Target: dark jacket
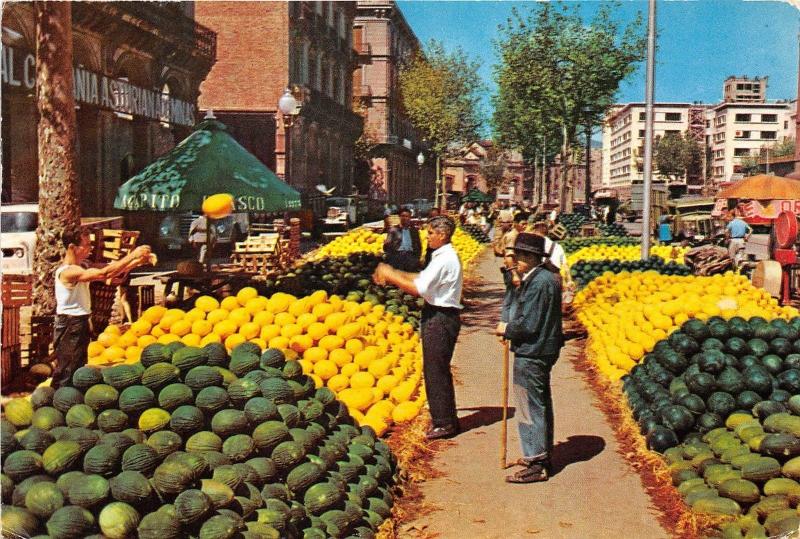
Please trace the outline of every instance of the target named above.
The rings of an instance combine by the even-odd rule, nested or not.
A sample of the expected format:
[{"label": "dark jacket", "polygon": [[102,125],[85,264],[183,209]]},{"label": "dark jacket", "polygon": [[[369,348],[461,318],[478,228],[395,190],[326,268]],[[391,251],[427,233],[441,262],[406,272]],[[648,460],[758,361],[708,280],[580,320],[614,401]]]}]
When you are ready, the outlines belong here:
[{"label": "dark jacket", "polygon": [[[401,245],[402,241],[402,228],[398,226],[396,227],[392,227],[387,234],[387,237],[384,243],[384,252],[388,254],[393,254],[397,252]],[[418,260],[422,253],[421,243],[419,231],[415,226],[409,226],[408,228],[410,235],[412,250],[412,252]]]},{"label": "dark jacket", "polygon": [[504,298],[501,316],[501,320],[507,324],[504,337],[510,341],[512,351],[517,355],[527,357],[538,357],[557,356],[564,343],[562,328],[561,301],[561,292],[555,274],[540,266],[524,279],[518,288],[512,285],[510,272],[504,272],[507,290]]}]

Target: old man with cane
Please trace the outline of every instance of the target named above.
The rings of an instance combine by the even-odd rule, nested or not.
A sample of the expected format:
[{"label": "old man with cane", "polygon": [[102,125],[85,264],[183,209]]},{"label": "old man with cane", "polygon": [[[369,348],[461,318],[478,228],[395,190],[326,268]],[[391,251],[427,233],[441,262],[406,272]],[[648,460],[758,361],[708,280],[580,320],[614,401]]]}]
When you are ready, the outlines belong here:
[{"label": "old man with cane", "polygon": [[519,285],[515,283],[510,270],[504,268],[504,278],[508,291],[503,302],[501,321],[496,328],[496,334],[509,342],[514,355],[513,376],[513,391],[519,419],[518,426],[523,456],[517,463],[524,468],[505,479],[509,483],[528,483],[546,481],[551,471],[550,462],[553,445],[553,409],[550,385],[550,372],[557,359],[563,343],[561,308],[561,292],[557,277],[543,262],[546,253],[544,237],[529,233],[521,233],[517,236],[514,246],[516,270],[520,280]]},{"label": "old man with cane", "polygon": [[432,253],[430,261],[420,273],[409,273],[398,270],[387,264],[379,264],[373,276],[374,282],[380,285],[391,284],[410,294],[421,297],[425,300],[420,325],[423,353],[423,368],[425,387],[433,423],[425,438],[429,440],[452,437],[458,433],[458,419],[456,411],[454,387],[450,364],[461,324],[460,319],[463,274],[460,260],[450,241],[455,229],[455,223],[447,217],[442,216],[431,219],[428,225],[428,246]]}]

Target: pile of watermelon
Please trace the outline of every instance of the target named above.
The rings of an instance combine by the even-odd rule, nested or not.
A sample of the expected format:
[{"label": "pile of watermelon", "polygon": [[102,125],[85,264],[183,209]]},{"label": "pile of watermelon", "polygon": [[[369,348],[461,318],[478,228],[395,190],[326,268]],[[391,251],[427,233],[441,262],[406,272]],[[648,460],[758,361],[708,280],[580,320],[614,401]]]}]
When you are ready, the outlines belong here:
[{"label": "pile of watermelon", "polygon": [[240,344],[228,354],[223,346],[215,343],[199,349],[176,342],[146,346],[140,362],[101,369],[85,366],[75,372],[72,386],[60,388],[39,387],[29,399],[15,399],[6,404],[0,426],[2,461],[2,534],[20,536],[81,537],[99,533],[111,539],[136,536],[143,538],[320,537],[370,537],[391,511],[395,465],[389,449],[369,427],[356,428],[345,407],[328,388],[317,389],[296,361],[286,361],[280,349],[261,350],[252,343]]},{"label": "pile of watermelon", "polygon": [[614,236],[615,237],[591,237],[569,238],[559,241],[560,244],[567,254],[576,252],[585,247],[589,247],[595,245],[605,245],[618,246],[637,245],[641,244],[640,238]]},{"label": "pile of watermelon", "polygon": [[679,275],[683,276],[690,275],[691,271],[688,266],[671,261],[666,262],[661,257],[652,256],[647,260],[626,261],[614,260],[603,260],[579,261],[570,268],[571,275],[580,289],[584,286],[606,272],[619,273],[625,271],[629,272],[638,271],[648,271],[652,270],[665,275]]},{"label": "pile of watermelon", "polygon": [[663,454],[671,469],[673,481],[689,505],[697,512],[738,516],[737,520],[724,528],[725,537],[759,537],[799,529],[800,519],[796,508],[800,500],[800,331],[800,318],[767,320],[756,316],[751,319],[711,317],[705,322],[693,318],[657,345],[623,380],[623,388],[634,416],[650,448]]},{"label": "pile of watermelon", "polygon": [[464,224],[459,227],[469,234],[472,238],[481,243],[490,243],[491,241],[487,234],[485,232],[482,226],[473,224]]}]

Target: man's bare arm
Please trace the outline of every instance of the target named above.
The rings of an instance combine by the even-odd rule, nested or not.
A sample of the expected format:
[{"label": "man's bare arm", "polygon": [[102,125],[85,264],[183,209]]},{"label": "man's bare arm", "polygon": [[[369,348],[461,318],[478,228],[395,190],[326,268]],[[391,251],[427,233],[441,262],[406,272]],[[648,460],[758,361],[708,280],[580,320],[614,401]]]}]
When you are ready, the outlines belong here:
[{"label": "man's bare arm", "polygon": [[418,275],[417,273],[409,273],[398,270],[386,264],[379,264],[372,279],[379,283],[382,282],[396,286],[405,292],[417,296],[421,296],[414,282]]}]

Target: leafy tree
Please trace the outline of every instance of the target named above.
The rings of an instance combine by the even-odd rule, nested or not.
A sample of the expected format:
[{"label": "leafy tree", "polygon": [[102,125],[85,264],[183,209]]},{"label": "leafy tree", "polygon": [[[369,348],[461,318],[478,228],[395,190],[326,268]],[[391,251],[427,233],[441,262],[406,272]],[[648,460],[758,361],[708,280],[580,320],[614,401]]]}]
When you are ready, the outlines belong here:
[{"label": "leafy tree", "polygon": [[66,252],[61,240],[63,231],[80,225],[75,145],[76,119],[73,87],[71,6],[69,2],[50,2],[38,1],[34,3],[36,22],[36,94],[39,117],[38,131],[39,221],[36,233],[37,240],[33,261],[34,289],[34,315],[47,315],[55,313],[54,272]]},{"label": "leafy tree", "polygon": [[[495,103],[494,125],[502,140],[513,142],[527,158],[540,146],[543,139],[557,128],[561,154],[560,202],[562,211],[572,211],[573,196],[570,171],[571,153],[578,144],[578,131],[584,124],[598,125],[613,101],[620,82],[633,72],[644,56],[646,42],[642,34],[641,15],[624,27],[611,16],[618,3],[604,3],[588,25],[581,17],[578,6],[571,8],[561,4],[543,3],[529,9],[525,16],[516,10],[504,26],[500,27],[500,38],[496,44],[501,62],[494,71],[499,90]],[[526,128],[520,122],[529,122]]]},{"label": "leafy tree", "polygon": [[478,73],[479,63],[472,61],[460,47],[449,53],[439,41],[431,40],[423,50],[412,56],[400,69],[399,78],[400,97],[406,113],[414,127],[418,129],[435,155],[439,158],[461,148],[469,142],[476,140],[483,122],[483,116],[480,101],[484,86]]},{"label": "leafy tree", "polygon": [[655,141],[654,156],[654,164],[660,175],[669,179],[670,183],[674,183],[687,176],[700,174],[702,166],[702,151],[697,143],[688,133],[684,136],[677,134],[669,133]]},{"label": "leafy tree", "polygon": [[769,147],[769,153],[770,157],[782,157],[794,155],[795,152],[796,142],[794,138],[787,137],[782,140],[773,144],[773,145]]}]

